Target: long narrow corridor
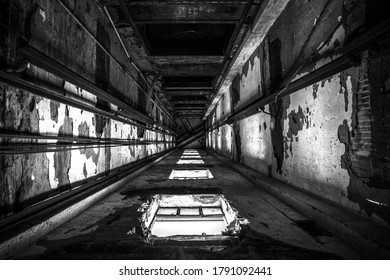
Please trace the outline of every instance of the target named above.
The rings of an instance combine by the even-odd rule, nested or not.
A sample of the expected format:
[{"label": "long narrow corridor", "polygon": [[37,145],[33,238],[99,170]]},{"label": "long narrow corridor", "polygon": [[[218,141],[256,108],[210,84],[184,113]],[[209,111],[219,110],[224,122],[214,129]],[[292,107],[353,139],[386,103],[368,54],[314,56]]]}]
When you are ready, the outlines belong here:
[{"label": "long narrow corridor", "polygon": [[[311,220],[268,193],[257,187],[236,172],[225,166],[205,150],[177,150],[148,171],[128,183],[116,192],[38,241],[37,243],[23,251],[19,258],[66,259],[238,259],[354,259],[364,257],[341,240],[325,230],[318,227]],[[174,238],[176,234],[159,240],[148,240],[141,229],[141,206],[157,194],[162,195],[200,195],[223,194],[238,212],[239,216],[249,220],[249,224],[243,225],[240,234],[233,240],[222,239],[225,236],[212,235],[216,239],[206,239],[201,227],[189,238],[184,235]],[[191,170],[210,171],[212,178],[203,177],[201,173],[195,177],[187,172]],[[170,179],[173,170],[182,171],[177,177]],[[173,229],[181,233],[181,227],[187,227],[185,222]],[[188,175],[186,180],[185,170]]]},{"label": "long narrow corridor", "polygon": [[372,259],[390,260],[390,0],[82,0],[2,0],[0,6],[0,259]]}]

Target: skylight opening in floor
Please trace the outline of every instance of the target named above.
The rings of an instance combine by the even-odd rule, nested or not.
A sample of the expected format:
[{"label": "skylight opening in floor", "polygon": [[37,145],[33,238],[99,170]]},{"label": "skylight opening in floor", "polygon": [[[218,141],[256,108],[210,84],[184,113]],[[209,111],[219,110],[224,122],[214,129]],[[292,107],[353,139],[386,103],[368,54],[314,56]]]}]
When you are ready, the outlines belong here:
[{"label": "skylight opening in floor", "polygon": [[183,152],[182,156],[183,155],[201,155],[197,152]]},{"label": "skylight opening in floor", "polygon": [[199,152],[195,149],[186,149],[185,148],[184,153],[197,153]]},{"label": "skylight opening in floor", "polygon": [[196,156],[200,156],[199,152],[195,150],[184,150],[183,154],[181,155],[184,156],[192,156],[192,155]]},{"label": "skylight opening in floor", "polygon": [[197,158],[195,159],[199,159],[202,157],[199,155],[194,155],[196,154],[192,155],[183,155],[182,154],[181,159],[192,159]]},{"label": "skylight opening in floor", "polygon": [[179,161],[177,161],[177,164],[204,164],[204,161],[200,159],[179,159]]},{"label": "skylight opening in floor", "polygon": [[201,236],[202,238],[206,236],[218,236],[235,235],[239,233],[240,229],[240,219],[237,212],[221,194],[194,194],[190,195],[157,195],[153,196],[148,207],[143,209],[144,213],[142,217],[144,232],[148,234],[148,237],[154,238],[178,236]]},{"label": "skylight opening in floor", "polygon": [[169,177],[169,179],[185,180],[192,179],[211,179],[214,177],[208,169],[197,169],[185,170],[181,170],[173,169]]}]

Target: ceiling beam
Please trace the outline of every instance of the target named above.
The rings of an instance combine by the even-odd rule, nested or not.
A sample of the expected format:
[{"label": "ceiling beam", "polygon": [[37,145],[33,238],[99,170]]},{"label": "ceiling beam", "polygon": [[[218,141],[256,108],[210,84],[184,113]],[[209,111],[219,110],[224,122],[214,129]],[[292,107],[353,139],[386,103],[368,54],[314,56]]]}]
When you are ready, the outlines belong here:
[{"label": "ceiling beam", "polygon": [[208,100],[207,96],[171,96],[169,100],[172,102],[183,101],[208,101]]},{"label": "ceiling beam", "polygon": [[[170,5],[175,4],[180,4],[184,2],[186,3],[195,4],[202,2],[207,3],[214,3],[219,2],[224,3],[226,2],[238,4],[236,3],[245,3],[248,1],[246,0],[184,0],[186,1],[180,0],[125,0],[125,2],[129,5],[138,5],[143,4],[147,5],[154,4],[157,2],[161,4],[166,4]],[[107,0],[107,4],[110,5],[117,5],[117,4],[119,0]]]},{"label": "ceiling beam", "polygon": [[210,90],[171,90],[168,88],[165,93],[166,95],[171,96],[186,96],[184,97],[191,96],[207,96],[212,94],[212,91]]},{"label": "ceiling beam", "polygon": [[167,88],[177,87],[178,88],[205,88],[212,87],[214,78],[213,76],[183,76],[179,77],[175,76],[173,77],[165,77],[164,80],[164,86]]},{"label": "ceiling beam", "polygon": [[160,69],[162,73],[162,76],[214,76],[218,74],[220,70],[221,66],[221,64],[215,63],[209,63],[207,64],[194,64],[196,65],[190,64],[162,64],[160,65]]},{"label": "ceiling beam", "polygon": [[[147,23],[164,21],[167,22],[185,23],[189,21],[200,23],[203,21],[208,21],[212,22],[217,20],[220,23],[224,23],[224,21],[239,21],[246,3],[246,1],[228,1],[224,3],[223,1],[130,1],[119,0],[115,1],[109,1],[107,5],[109,9],[115,13],[115,22],[119,22],[122,21],[123,11],[119,10],[122,9],[119,2],[124,1],[128,7],[132,18],[135,23]],[[216,19],[216,15],[218,15],[218,19]]]},{"label": "ceiling beam", "polygon": [[[166,86],[166,91],[185,91],[194,92],[198,91],[201,96],[204,91],[211,91],[212,89],[212,87],[210,86],[204,87],[198,86],[200,87],[183,86],[177,87],[179,86],[168,86],[167,88]],[[169,95],[170,95],[170,93],[166,93]]]},{"label": "ceiling beam", "polygon": [[177,110],[176,112],[175,110],[175,115],[179,115],[177,114],[181,115],[196,114],[203,114],[204,110],[194,110],[190,112],[185,110],[186,111],[181,110]]},{"label": "ceiling beam", "polygon": [[190,105],[192,106],[176,107],[173,109],[176,111],[184,111],[188,112],[193,111],[204,111],[204,106],[200,107],[201,108],[197,107],[192,107],[195,105]]},{"label": "ceiling beam", "polygon": [[[137,20],[133,22],[137,25],[156,24],[236,24],[240,21],[236,20],[228,19],[219,20],[221,19],[211,20],[199,20],[201,19],[193,20],[188,20],[184,19],[176,20],[172,19],[156,20],[147,19],[145,20]],[[118,26],[126,25],[126,23],[124,22],[117,22]]]},{"label": "ceiling beam", "polygon": [[290,0],[265,0],[255,16],[251,30],[251,32],[247,32],[241,44],[230,62],[227,70],[222,78],[222,80],[213,97],[204,117],[207,117],[211,112],[222,96],[228,89],[234,78],[239,72],[255,50],[262,42],[269,30],[288,4]]},{"label": "ceiling beam", "polygon": [[175,114],[175,117],[183,119],[201,119],[203,115],[203,113],[199,114],[191,114],[185,115]]},{"label": "ceiling beam", "polygon": [[182,114],[182,111],[179,111],[175,112],[175,119],[177,116],[184,117],[190,115],[200,115],[198,116],[202,117],[204,113],[204,109],[203,111],[189,111],[185,114]]},{"label": "ceiling beam", "polygon": [[223,62],[224,56],[217,56],[219,55],[211,56],[201,56],[185,55],[177,56],[171,55],[173,56],[150,56],[150,57],[155,63],[159,65],[168,64],[176,64],[174,65],[183,64],[220,64]]}]

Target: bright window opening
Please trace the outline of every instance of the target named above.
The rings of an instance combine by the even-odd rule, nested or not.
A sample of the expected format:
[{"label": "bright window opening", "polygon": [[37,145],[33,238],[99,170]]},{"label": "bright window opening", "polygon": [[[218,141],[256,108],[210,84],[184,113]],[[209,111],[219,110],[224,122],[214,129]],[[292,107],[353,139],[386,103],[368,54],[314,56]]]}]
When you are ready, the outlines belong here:
[{"label": "bright window opening", "polygon": [[173,169],[169,177],[169,179],[187,180],[188,179],[210,179],[214,177],[208,169],[190,170],[177,170]]}]

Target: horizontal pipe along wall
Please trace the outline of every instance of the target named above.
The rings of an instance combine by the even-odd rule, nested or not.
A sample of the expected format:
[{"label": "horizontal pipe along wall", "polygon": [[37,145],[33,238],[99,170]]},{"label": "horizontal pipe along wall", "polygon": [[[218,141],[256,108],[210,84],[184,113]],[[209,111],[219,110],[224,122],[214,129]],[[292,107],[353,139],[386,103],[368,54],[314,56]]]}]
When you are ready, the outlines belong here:
[{"label": "horizontal pipe along wall", "polygon": [[[0,99],[2,104],[0,118],[1,140],[0,163],[0,197],[0,219],[20,211],[32,203],[39,197],[64,191],[69,191],[70,187],[78,182],[100,174],[109,174],[111,170],[172,148],[175,140],[173,135],[162,129],[163,125],[131,125],[127,118],[122,120],[114,113],[120,111],[116,106],[28,62],[16,55],[19,47],[17,42],[22,38],[31,46],[79,75],[116,98],[139,110],[144,107],[145,98],[141,98],[144,94],[122,69],[112,62],[105,52],[85,32],[56,1],[13,1],[19,12],[12,15],[13,21],[10,27],[8,53],[1,53],[8,66],[7,73],[14,76],[86,106],[84,109],[35,94],[0,81]],[[117,41],[115,33],[111,32],[109,20],[100,16],[100,10],[94,1],[85,1],[75,4],[69,3],[71,9],[101,43],[120,61],[126,61],[126,56]],[[168,125],[169,121],[154,105],[149,112],[141,112],[150,118]],[[128,69],[133,77],[138,77],[138,70],[129,64]],[[100,114],[94,108],[107,113]]]},{"label": "horizontal pipe along wall", "polygon": [[[388,144],[388,116],[386,106],[388,102],[388,89],[385,84],[389,77],[388,65],[378,63],[389,60],[388,55],[379,53],[366,47],[352,57],[346,58],[354,62],[328,77],[285,96],[276,97],[265,105],[258,108],[256,113],[226,122],[229,117],[252,102],[280,89],[281,82],[288,80],[284,86],[312,73],[329,63],[343,57],[342,53],[331,55],[369,28],[373,28],[383,22],[383,16],[374,20],[375,8],[362,2],[319,1],[310,5],[299,5],[298,1],[291,1],[269,32],[266,38],[248,60],[208,118],[207,147],[229,157],[262,173],[280,180],[387,226],[390,222],[389,208],[390,196],[388,171],[390,162],[385,148]],[[302,66],[310,58],[316,62]],[[299,14],[308,15],[301,18]]]}]

